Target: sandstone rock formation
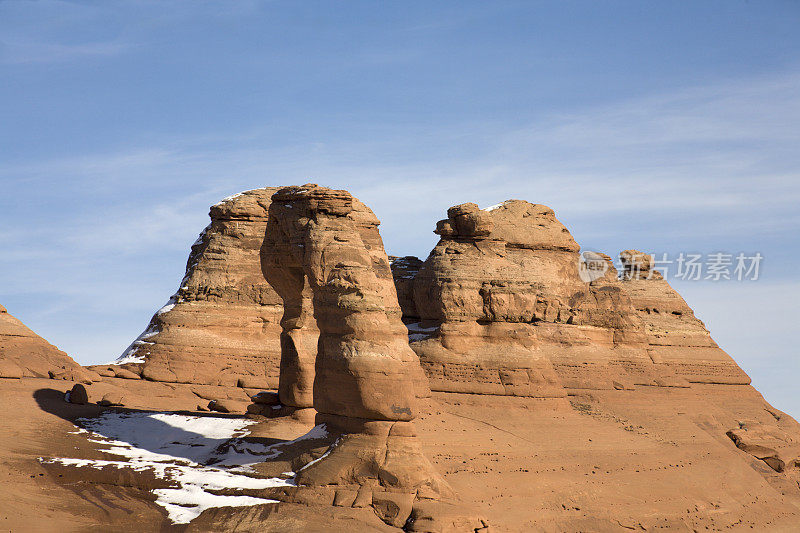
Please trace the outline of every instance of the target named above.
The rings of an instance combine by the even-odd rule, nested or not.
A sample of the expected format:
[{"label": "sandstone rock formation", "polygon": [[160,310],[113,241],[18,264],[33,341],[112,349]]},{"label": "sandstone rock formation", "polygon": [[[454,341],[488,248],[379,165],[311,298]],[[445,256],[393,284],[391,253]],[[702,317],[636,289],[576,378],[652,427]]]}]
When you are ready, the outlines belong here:
[{"label": "sandstone rock formation", "polygon": [[[331,443],[321,458],[298,469],[297,483],[314,486],[373,481],[390,490],[415,496],[434,497],[449,490],[421,453],[411,421],[417,413],[417,397],[430,393],[416,355],[409,347],[387,258],[377,228],[379,221],[369,209],[345,191],[309,185],[281,189],[273,196],[261,258],[264,275],[283,300],[279,396],[281,404],[300,409],[315,408],[317,425],[324,425]],[[315,321],[320,333],[316,349],[305,341],[302,331]],[[402,521],[412,512],[410,506]]]},{"label": "sandstone rock formation", "polygon": [[644,324],[648,345],[648,354],[656,365],[668,368],[678,376],[692,383],[749,384],[750,379],[733,360],[730,356],[718,347],[701,321],[695,317],[693,312],[683,299],[667,282],[659,272],[651,269],[651,256],[636,250],[625,250],[619,254],[624,268],[622,286],[630,297],[633,306]]},{"label": "sandstone rock formation", "polygon": [[[403,306],[412,345],[429,377],[432,390],[540,397],[563,397],[568,389],[625,389],[636,385],[687,386],[691,381],[707,383],[749,383],[749,378],[719,349],[685,303],[660,276],[617,276],[608,255],[592,253],[581,259],[578,245],[549,207],[511,200],[482,211],[474,204],[464,204],[448,209],[448,218],[438,223],[435,232],[442,237],[413,280],[414,302]],[[605,262],[605,267],[587,276],[587,263],[594,267]],[[649,264],[636,264],[640,272],[649,272]]]},{"label": "sandstone rock formation", "polygon": [[[281,329],[279,323],[282,312],[281,300],[261,274],[259,253],[267,223],[270,198],[278,188],[265,188],[244,192],[221,201],[210,209],[211,222],[193,245],[187,264],[186,274],[174,296],[153,317],[145,332],[128,348],[118,362],[143,363],[141,372],[145,378],[156,381],[240,386],[250,388],[273,388],[277,385],[280,351],[279,338]],[[307,334],[313,337],[315,333],[312,325]]]},{"label": "sandstone rock formation", "polygon": [[[14,422],[0,425],[0,463],[6,465],[0,511],[11,530],[104,528],[112,530],[147,529],[173,529],[156,495],[177,490],[183,500],[169,509],[186,512],[198,501],[220,501],[191,520],[186,531],[470,531],[529,531],[705,530],[794,531],[800,518],[800,425],[767,403],[732,360],[715,345],[699,320],[641,252],[624,250],[619,273],[605,253],[583,252],[549,208],[515,200],[482,211],[472,203],[454,207],[436,229],[442,238],[424,263],[414,258],[386,258],[374,213],[346,192],[308,186],[248,192],[223,204],[244,202],[241,208],[212,208],[212,224],[191,256],[189,274],[171,307],[155,317],[149,334],[134,345],[133,362],[95,367],[103,378],[89,386],[33,378],[1,381],[0,395]],[[153,469],[128,458],[145,433],[161,457]],[[142,425],[123,442],[115,421],[101,430],[93,422],[116,413],[129,423],[135,410]],[[241,463],[253,470],[222,488],[213,480],[236,471]],[[250,356],[223,346],[248,346],[259,338],[265,349]],[[110,465],[108,451],[98,448],[100,434],[121,453]],[[245,390],[237,385],[278,386],[278,392]],[[241,422],[242,433],[217,432],[220,426]],[[199,461],[194,475],[183,475],[189,457]],[[103,498],[74,498],[77,486],[83,495],[101,491]],[[183,486],[182,477],[213,481]],[[86,422],[95,433],[74,431]],[[423,364],[435,392],[427,390]],[[207,411],[198,417],[174,411]]]},{"label": "sandstone rock formation", "polygon": [[[625,270],[620,281],[607,255],[586,252],[582,262],[578,245],[550,208],[513,199],[483,211],[473,203],[452,207],[436,227],[441,239],[424,264],[414,257],[390,258],[396,293],[413,345],[435,390],[556,397],[573,388],[624,388],[636,385],[688,386],[689,382],[749,383],[749,379],[716,344],[682,299],[651,267],[647,255],[634,251],[622,252]],[[121,360],[130,362],[123,371],[158,381],[230,385],[273,390],[278,384],[282,342],[292,339],[293,361],[284,352],[282,401],[288,409],[311,409],[318,330],[311,313],[310,287],[303,287],[301,311],[280,341],[281,299],[261,274],[261,261],[272,252],[263,240],[275,187],[244,192],[211,207],[211,222],[192,248],[183,282],[168,304],[156,313],[146,331],[132,344]],[[377,222],[371,211],[355,199],[353,215],[366,243],[375,243]],[[272,409],[252,407],[261,414],[286,414]],[[592,272],[580,271],[587,266],[604,267]]]},{"label": "sandstone rock formation", "polygon": [[49,343],[31,330],[9,313],[4,307],[0,305],[0,377],[12,378],[27,377],[54,377],[73,380],[89,380],[95,377],[91,372],[85,370],[65,353]]}]

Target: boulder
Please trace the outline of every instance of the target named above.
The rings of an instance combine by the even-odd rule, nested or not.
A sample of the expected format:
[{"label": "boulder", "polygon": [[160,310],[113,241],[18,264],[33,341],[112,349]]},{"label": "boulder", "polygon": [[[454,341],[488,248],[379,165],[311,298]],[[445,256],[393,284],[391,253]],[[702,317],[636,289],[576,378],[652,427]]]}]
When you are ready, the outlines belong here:
[{"label": "boulder", "polygon": [[258,393],[251,396],[252,403],[267,405],[280,405],[280,400],[278,394],[274,392],[268,391],[263,391]]},{"label": "boulder", "polygon": [[125,368],[119,367],[113,368],[114,376],[118,378],[129,379],[141,379],[140,375],[129,370]]},{"label": "boulder", "polygon": [[102,380],[102,377],[97,373],[79,366],[77,367],[68,367],[63,369],[49,370],[48,375],[51,379],[73,381],[89,384]]},{"label": "boulder", "polygon": [[69,402],[75,404],[85,404],[89,403],[89,397],[88,392],[85,386],[80,383],[76,383],[73,387],[69,392]]},{"label": "boulder", "polygon": [[106,367],[93,367],[96,373],[102,377],[116,377],[116,373],[112,367],[108,366]]}]

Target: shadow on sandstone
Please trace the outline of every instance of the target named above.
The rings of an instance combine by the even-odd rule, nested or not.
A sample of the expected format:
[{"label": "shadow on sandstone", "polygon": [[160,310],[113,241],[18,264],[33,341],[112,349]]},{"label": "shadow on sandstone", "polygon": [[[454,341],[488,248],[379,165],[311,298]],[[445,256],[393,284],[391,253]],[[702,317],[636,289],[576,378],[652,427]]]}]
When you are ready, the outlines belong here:
[{"label": "shadow on sandstone", "polygon": [[70,422],[79,428],[88,430],[110,441],[124,441],[141,450],[158,454],[166,453],[173,457],[185,459],[201,464],[212,465],[233,448],[251,448],[262,450],[272,445],[288,442],[282,439],[242,436],[219,436],[218,426],[236,427],[229,422],[245,419],[242,415],[217,413],[201,413],[186,411],[153,411],[120,407],[106,407],[94,404],[73,404],[65,401],[63,391],[47,388],[35,390],[33,397],[41,409]]}]

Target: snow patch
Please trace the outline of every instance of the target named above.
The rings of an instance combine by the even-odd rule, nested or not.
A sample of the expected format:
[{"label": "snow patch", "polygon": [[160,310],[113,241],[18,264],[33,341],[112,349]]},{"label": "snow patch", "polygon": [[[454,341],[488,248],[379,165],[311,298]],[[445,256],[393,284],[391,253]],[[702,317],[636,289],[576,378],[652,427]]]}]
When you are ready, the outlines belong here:
[{"label": "snow patch", "polygon": [[114,361],[107,363],[109,365],[119,365],[131,363],[145,363],[145,355],[137,355],[138,350],[144,345],[151,345],[155,343],[142,342],[137,339],[129,347],[119,358]]},{"label": "snow patch", "polygon": [[153,336],[159,332],[151,326],[132,342],[122,355],[115,360],[105,364],[110,365],[120,365],[130,363],[145,363],[145,354],[138,355],[138,350],[144,346],[155,344],[144,340]]},{"label": "snow patch", "polygon": [[316,426],[304,435],[292,441],[270,445],[245,441],[247,427],[257,422],[240,418],[220,418],[212,416],[193,416],[170,413],[132,412],[106,412],[95,418],[77,420],[78,428],[76,433],[87,433],[89,441],[105,445],[104,452],[125,458],[125,460],[97,460],[70,458],[39,459],[43,462],[76,467],[103,468],[129,468],[135,471],[151,471],[157,478],[169,481],[174,487],[154,489],[157,504],[163,507],[174,524],[187,524],[208,508],[228,506],[248,506],[278,502],[271,499],[240,495],[218,495],[211,492],[227,489],[263,489],[294,485],[295,472],[284,472],[281,477],[259,478],[251,476],[253,464],[278,456],[282,447],[302,440],[326,438],[329,432],[324,424]]},{"label": "snow patch", "polygon": [[298,470],[298,473],[306,469],[325,458],[333,451],[340,442],[341,438],[339,438],[318,458],[311,461],[307,463]]},{"label": "snow patch", "polygon": [[242,191],[244,192],[237,193],[226,197],[214,205],[214,207],[220,206],[221,205],[227,202],[235,199],[242,196],[243,195],[247,192],[250,192],[248,191]]},{"label": "snow patch", "polygon": [[107,412],[96,418],[76,421],[89,433],[89,440],[107,446],[104,452],[126,458],[122,461],[58,458],[43,460],[78,467],[102,468],[107,467],[130,468],[136,471],[150,471],[158,478],[171,481],[176,487],[153,490],[158,504],[165,508],[171,521],[175,523],[188,523],[208,508],[224,506],[245,506],[276,502],[268,499],[237,495],[216,495],[209,492],[225,489],[262,489],[293,485],[293,481],[279,478],[257,478],[241,474],[251,465],[277,453],[273,446],[245,442],[240,438],[246,434],[246,427],[256,422],[242,419],[191,416],[166,413],[115,413]]},{"label": "snow patch", "polygon": [[211,224],[208,224],[202,231],[199,235],[195,242],[192,245],[192,247],[202,244],[204,238],[207,232],[211,227]]},{"label": "snow patch", "polygon": [[506,202],[502,202],[498,204],[497,204],[484,208],[482,208],[483,211],[487,211],[488,212],[492,211],[504,206]]},{"label": "snow patch", "polygon": [[156,313],[156,315],[161,315],[170,311],[174,308],[177,302],[177,299],[174,295],[168,302],[168,303],[163,306]]},{"label": "snow patch", "polygon": [[[119,365],[129,363],[144,363],[146,354],[139,354],[139,350],[144,347],[155,344],[146,340],[155,336],[160,332],[158,325],[153,323],[153,318],[151,322],[146,330],[139,335],[129,346],[122,355],[115,360],[105,364],[112,365]],[[167,303],[158,310],[153,317],[159,316],[172,310],[181,300],[178,293],[169,298]]]}]

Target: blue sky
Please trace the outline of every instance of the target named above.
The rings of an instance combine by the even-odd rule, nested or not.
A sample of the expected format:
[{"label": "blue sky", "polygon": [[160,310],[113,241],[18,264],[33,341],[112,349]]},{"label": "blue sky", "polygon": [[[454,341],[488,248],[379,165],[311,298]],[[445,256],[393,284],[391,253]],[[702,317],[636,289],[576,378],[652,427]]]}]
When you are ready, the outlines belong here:
[{"label": "blue sky", "polygon": [[264,186],[313,182],[348,189],[370,205],[383,222],[381,229],[389,253],[425,256],[436,242],[432,230],[448,206],[472,200],[483,207],[514,197],[551,206],[584,248],[614,253],[629,248],[663,252],[759,252],[765,257],[758,282],[673,282],[716,339],[750,374],[759,390],[778,407],[800,417],[797,349],[800,245],[800,5],[797,1],[598,2],[592,1],[498,2],[8,1],[0,4],[0,302],[32,328],[84,364],[117,357],[176,288],[191,244],[206,223],[208,207],[230,193]]}]

